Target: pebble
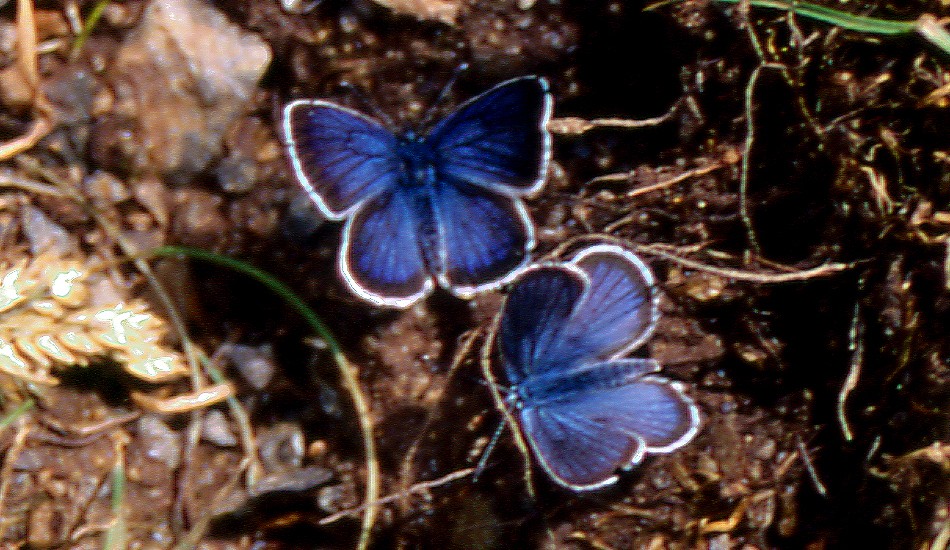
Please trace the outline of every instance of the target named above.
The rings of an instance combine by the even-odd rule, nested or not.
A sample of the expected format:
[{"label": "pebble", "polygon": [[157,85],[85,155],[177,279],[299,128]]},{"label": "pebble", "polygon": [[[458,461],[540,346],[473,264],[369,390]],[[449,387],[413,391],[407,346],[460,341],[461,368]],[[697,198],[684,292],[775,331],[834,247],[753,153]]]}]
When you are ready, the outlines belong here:
[{"label": "pebble", "polygon": [[145,453],[149,458],[162,463],[172,470],[177,468],[181,459],[181,442],[178,434],[169,428],[161,419],[154,415],[145,415],[138,420],[138,433],[145,447]]},{"label": "pebble", "polygon": [[256,347],[242,344],[226,344],[221,345],[220,353],[225,356],[247,382],[256,390],[262,390],[269,384],[276,370],[276,366],[272,346],[268,344]]},{"label": "pebble", "polygon": [[266,429],[260,430],[258,434],[258,450],[263,465],[267,471],[274,472],[286,469],[296,469],[301,467],[305,449],[303,432],[299,425],[287,422],[283,422]]},{"label": "pebble", "polygon": [[281,491],[292,491],[296,492],[309,490],[328,482],[333,476],[332,471],[326,468],[318,467],[307,467],[300,469],[287,470],[268,475],[260,479],[249,491],[249,496],[256,497],[266,493]]},{"label": "pebble", "polygon": [[261,38],[231,23],[223,13],[201,0],[156,0],[147,7],[138,26],[130,33],[116,55],[112,81],[116,103],[113,117],[131,120],[131,139],[134,145],[112,146],[125,138],[123,124],[103,122],[97,125],[98,136],[94,141],[127,157],[125,160],[141,171],[158,169],[177,183],[186,183],[207,168],[223,151],[222,135],[252,107],[255,88],[272,60],[270,48]]},{"label": "pebble", "polygon": [[237,439],[228,422],[228,419],[222,411],[215,409],[211,409],[205,416],[203,424],[202,438],[211,443],[223,447],[234,447],[237,443]]},{"label": "pebble", "polygon": [[69,233],[61,226],[50,220],[42,210],[30,205],[24,205],[22,216],[23,230],[30,244],[31,254],[38,255],[41,251],[53,252],[60,256],[65,256],[78,251],[78,243],[75,237]]}]

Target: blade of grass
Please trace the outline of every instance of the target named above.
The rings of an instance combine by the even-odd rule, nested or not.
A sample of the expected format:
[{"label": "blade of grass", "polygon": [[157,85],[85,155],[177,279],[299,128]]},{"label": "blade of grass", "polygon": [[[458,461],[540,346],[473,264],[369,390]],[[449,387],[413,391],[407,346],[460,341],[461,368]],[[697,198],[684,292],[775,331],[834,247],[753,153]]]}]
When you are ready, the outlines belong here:
[{"label": "blade of grass", "polygon": [[[918,33],[946,54],[950,55],[950,35],[937,18],[930,14],[923,14],[915,20],[894,20],[854,14],[807,2],[780,0],[748,0],[748,5],[759,8],[781,10],[859,33],[891,36]],[[651,11],[661,7],[679,2],[681,0],[663,0],[645,7],[643,11]],[[716,2],[726,4],[738,4],[747,0],[712,0]]]},{"label": "blade of grass", "polygon": [[114,517],[112,524],[106,532],[103,542],[103,550],[123,550],[127,548],[128,536],[124,506],[125,496],[126,478],[124,466],[125,462],[125,444],[121,439],[115,441],[116,461],[111,473],[111,492],[110,507]]},{"label": "blade of grass", "polygon": [[201,249],[179,246],[163,246],[149,252],[153,256],[182,256],[218,265],[239,273],[244,274],[258,281],[281,298],[304,319],[314,332],[323,339],[338,369],[345,388],[349,394],[357,413],[362,434],[367,473],[366,489],[364,497],[365,509],[358,548],[362,550],[368,547],[370,535],[377,515],[380,486],[379,478],[380,474],[368,404],[359,386],[358,372],[355,366],[350,364],[330,329],[318,315],[288,286],[268,273],[243,261]]},{"label": "blade of grass", "polygon": [[104,13],[105,9],[111,0],[101,0],[95,4],[90,12],[87,16],[81,32],[76,38],[71,49],[70,56],[75,59],[81,51],[90,36],[100,20]]},{"label": "blade of grass", "polygon": [[[823,6],[804,2],[792,2],[781,0],[749,0],[749,5],[754,7],[789,11],[801,16],[820,21],[849,30],[869,34],[892,35],[915,33],[917,21],[910,21],[892,20],[852,14]],[[744,0],[713,0],[718,3],[737,4]]]},{"label": "blade of grass", "polygon": [[21,403],[7,415],[0,420],[0,431],[3,430],[14,422],[24,414],[33,408],[35,404],[31,398]]}]

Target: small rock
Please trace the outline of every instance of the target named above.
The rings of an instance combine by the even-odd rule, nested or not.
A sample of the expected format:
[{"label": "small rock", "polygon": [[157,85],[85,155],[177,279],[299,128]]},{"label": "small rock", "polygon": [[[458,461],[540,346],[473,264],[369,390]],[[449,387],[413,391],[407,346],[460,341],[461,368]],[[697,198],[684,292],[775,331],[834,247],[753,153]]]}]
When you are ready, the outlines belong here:
[{"label": "small rock", "polygon": [[68,125],[87,125],[91,119],[94,104],[102,86],[94,75],[88,69],[78,66],[64,66],[43,82],[43,91],[55,111],[55,119],[59,124]]},{"label": "small rock", "polygon": [[13,469],[17,471],[36,471],[41,469],[45,463],[45,456],[42,451],[35,449],[24,449],[17,457],[16,461],[13,464]]},{"label": "small rock", "polygon": [[175,208],[172,227],[174,234],[185,244],[204,248],[213,249],[218,247],[228,232],[229,223],[221,210],[223,202],[222,197],[205,191],[194,189],[181,189],[174,194]]},{"label": "small rock", "polygon": [[222,345],[218,352],[228,358],[230,362],[247,382],[256,390],[262,390],[269,384],[276,370],[276,366],[272,346],[268,344],[257,347],[240,344],[226,344]]},{"label": "small rock", "polygon": [[163,227],[167,227],[170,216],[168,205],[168,189],[160,179],[153,177],[145,177],[135,182],[132,187],[136,201],[146,209],[155,219],[159,226]]},{"label": "small rock", "polygon": [[222,447],[231,447],[237,444],[237,439],[229,424],[227,419],[223,412],[216,409],[211,409],[204,418],[202,438],[207,441]]},{"label": "small rock", "polygon": [[15,114],[20,114],[25,113],[32,104],[34,89],[30,84],[19,63],[14,63],[0,71],[0,101],[4,106]]},{"label": "small rock", "polygon": [[261,430],[258,434],[258,451],[265,470],[269,472],[275,472],[287,469],[296,469],[301,467],[305,450],[304,445],[304,436],[300,425],[287,422],[279,423],[268,429]]},{"label": "small rock", "polygon": [[144,444],[146,456],[165,465],[171,470],[176,469],[180,463],[181,457],[181,442],[178,434],[172,430],[158,417],[154,415],[145,415],[138,420],[138,430],[140,437]]},{"label": "small rock", "polygon": [[222,151],[222,136],[251,106],[254,90],[271,60],[270,48],[262,39],[230,23],[224,14],[201,0],[156,0],[147,7],[139,25],[130,34],[116,56],[113,83],[116,99],[116,113],[110,119],[115,122],[99,121],[96,133],[125,132],[127,126],[114,119],[131,121],[133,147],[110,145],[121,143],[120,136],[99,135],[92,141],[110,146],[141,172],[158,169],[179,182],[186,182],[206,168]]},{"label": "small rock", "polygon": [[78,244],[75,237],[69,233],[65,229],[48,218],[42,210],[31,205],[26,205],[23,209],[22,218],[23,230],[30,244],[31,253],[35,256],[42,252],[53,252],[60,256],[65,256],[78,251]]},{"label": "small rock", "polygon": [[254,158],[245,156],[241,151],[234,151],[221,161],[215,171],[215,175],[219,185],[225,192],[236,194],[249,192],[254,186],[257,175],[257,164]]},{"label": "small rock", "polygon": [[326,224],[328,220],[319,210],[307,194],[300,193],[293,197],[286,211],[283,227],[283,232],[291,241],[305,242],[316,234],[318,230]]},{"label": "small rock", "polygon": [[128,189],[122,181],[111,173],[105,171],[97,170],[83,179],[83,186],[87,196],[98,203],[109,205],[113,205],[129,199],[131,195]]},{"label": "small rock", "polygon": [[249,491],[250,496],[256,497],[266,493],[281,491],[307,491],[325,483],[333,477],[332,471],[326,468],[318,467],[308,467],[300,469],[291,469],[268,475],[259,480]]}]

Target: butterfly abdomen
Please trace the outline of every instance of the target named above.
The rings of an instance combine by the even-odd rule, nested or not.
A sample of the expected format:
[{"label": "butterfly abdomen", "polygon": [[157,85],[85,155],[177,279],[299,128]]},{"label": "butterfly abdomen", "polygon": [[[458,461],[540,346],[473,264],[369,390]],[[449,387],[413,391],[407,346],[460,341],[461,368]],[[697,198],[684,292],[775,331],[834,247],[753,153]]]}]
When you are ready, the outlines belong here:
[{"label": "butterfly abdomen", "polygon": [[417,222],[416,232],[423,260],[429,273],[441,273],[443,266],[440,252],[441,246],[434,204],[434,191],[436,183],[435,154],[423,138],[411,132],[407,132],[399,141],[399,153],[403,171],[400,183],[402,188],[411,198]]}]

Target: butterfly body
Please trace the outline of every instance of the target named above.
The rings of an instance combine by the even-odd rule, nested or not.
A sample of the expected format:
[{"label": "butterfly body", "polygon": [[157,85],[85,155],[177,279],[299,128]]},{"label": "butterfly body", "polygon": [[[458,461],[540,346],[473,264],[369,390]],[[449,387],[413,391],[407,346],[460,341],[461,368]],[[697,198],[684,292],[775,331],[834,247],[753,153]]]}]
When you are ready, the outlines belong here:
[{"label": "butterfly body", "polygon": [[623,362],[594,363],[592,367],[577,368],[555,373],[530,377],[517,386],[517,401],[523,409],[528,404],[534,406],[542,406],[552,403],[573,401],[583,396],[624,386],[645,373],[635,365]]},{"label": "butterfly body", "polygon": [[502,83],[465,103],[426,133],[410,131],[398,135],[357,111],[319,100],[298,100],[286,105],[283,127],[296,177],[318,207],[330,219],[346,221],[338,266],[345,283],[358,295],[377,304],[404,308],[428,294],[437,283],[462,298],[503,283],[515,270],[525,264],[534,245],[534,231],[521,198],[542,186],[550,156],[550,136],[545,127],[552,107],[546,80],[536,77],[524,77]]}]

